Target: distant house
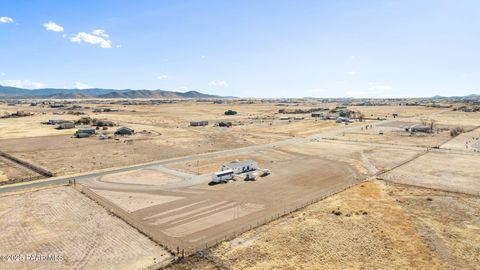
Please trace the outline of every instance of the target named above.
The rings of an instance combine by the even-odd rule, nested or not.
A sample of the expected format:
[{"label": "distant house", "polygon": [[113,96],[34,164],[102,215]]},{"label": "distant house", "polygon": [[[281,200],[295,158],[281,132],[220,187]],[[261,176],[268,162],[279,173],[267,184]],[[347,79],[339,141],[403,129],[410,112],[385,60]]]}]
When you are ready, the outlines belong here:
[{"label": "distant house", "polygon": [[345,122],[348,123],[353,121],[349,118],[345,117],[339,117],[336,119],[336,123],[341,123]]},{"label": "distant house", "polygon": [[311,117],[324,117],[324,113],[322,112],[316,111],[318,112],[313,112],[311,113]]},{"label": "distant house", "polygon": [[70,129],[75,127],[75,124],[73,122],[69,121],[65,121],[61,123],[60,123],[57,128],[58,129]]},{"label": "distant house", "polygon": [[77,138],[83,138],[92,136],[96,134],[95,128],[80,128],[82,129],[78,129],[74,135]]},{"label": "distant house", "polygon": [[232,110],[228,110],[223,113],[226,115],[236,115],[237,113],[237,111]]},{"label": "distant house", "polygon": [[218,126],[223,127],[230,127],[232,126],[232,122],[222,121],[218,123]]},{"label": "distant house", "polygon": [[206,126],[208,125],[208,121],[191,121],[190,124],[190,126]]},{"label": "distant house", "polygon": [[63,120],[52,119],[48,120],[47,124],[52,125],[58,125],[66,121],[64,120]]},{"label": "distant house", "polygon": [[430,127],[425,125],[420,124],[416,124],[409,127],[408,130],[409,131],[412,133],[418,133],[416,132],[425,133],[430,133],[432,131]]},{"label": "distant house", "polygon": [[110,127],[115,126],[115,123],[113,121],[107,120],[97,120],[95,123],[96,126],[99,127]]},{"label": "distant house", "polygon": [[227,171],[231,170],[236,174],[238,174],[258,169],[258,165],[256,161],[252,160],[246,160],[244,161],[237,161],[223,164],[220,169],[222,171]]},{"label": "distant house", "polygon": [[118,129],[117,129],[114,134],[118,136],[129,136],[134,134],[134,130],[127,127],[122,127]]}]

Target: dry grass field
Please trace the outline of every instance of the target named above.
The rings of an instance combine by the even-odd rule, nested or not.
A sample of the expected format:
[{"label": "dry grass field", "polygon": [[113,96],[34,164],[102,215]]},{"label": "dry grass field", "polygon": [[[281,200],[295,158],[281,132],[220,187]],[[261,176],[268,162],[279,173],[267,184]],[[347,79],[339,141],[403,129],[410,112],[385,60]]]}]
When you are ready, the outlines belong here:
[{"label": "dry grass field", "polygon": [[223,243],[201,254],[196,255],[168,268],[171,269],[281,269],[455,269],[476,269],[480,263],[478,256],[480,249],[478,244],[480,227],[480,201],[478,197],[385,183],[380,181],[369,181],[361,184],[251,231],[247,232],[232,240]]},{"label": "dry grass field", "polygon": [[101,207],[72,188],[68,187],[59,187],[20,194],[0,197],[0,225],[2,229],[2,236],[0,240],[0,255],[56,255],[57,260],[49,261],[33,261],[26,259],[22,261],[0,261],[0,269],[141,269],[156,264],[169,262],[172,258],[169,253],[121,220],[111,215]]}]

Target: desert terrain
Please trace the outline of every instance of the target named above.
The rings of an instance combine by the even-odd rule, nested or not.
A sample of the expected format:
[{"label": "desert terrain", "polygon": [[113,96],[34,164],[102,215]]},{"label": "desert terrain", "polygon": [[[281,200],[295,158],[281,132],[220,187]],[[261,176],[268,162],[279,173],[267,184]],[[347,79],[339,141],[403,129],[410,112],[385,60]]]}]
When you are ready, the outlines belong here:
[{"label": "desert terrain", "polygon": [[[478,265],[480,218],[480,172],[479,113],[454,110],[458,104],[406,106],[400,101],[368,106],[351,103],[311,100],[118,100],[50,100],[32,107],[29,101],[12,104],[0,103],[0,110],[6,113],[29,112],[26,117],[0,118],[0,222],[6,229],[1,254],[51,254],[61,256],[61,260],[35,263],[7,261],[5,266],[22,269],[61,269],[67,267],[86,269],[156,269],[170,264],[170,269],[338,269],[342,268],[393,269],[475,269]],[[245,175],[239,174],[225,184],[211,185],[212,174],[219,171],[222,164],[247,160],[258,163],[257,173],[268,170],[269,174],[246,182]],[[73,129],[59,129],[44,123],[50,120],[82,121],[84,117],[113,123],[105,127],[79,123]],[[79,128],[96,128],[96,135],[78,139],[73,135]],[[133,128],[134,134],[123,136],[113,134],[120,127]],[[207,126],[191,126],[191,121],[208,121]],[[342,113],[348,113],[352,119],[335,118]],[[413,131],[414,126],[423,126],[426,131]],[[236,110],[236,115],[225,115],[226,110]],[[336,117],[317,117],[314,112]],[[19,248],[17,242],[28,243]],[[218,126],[228,121],[229,126]]]}]

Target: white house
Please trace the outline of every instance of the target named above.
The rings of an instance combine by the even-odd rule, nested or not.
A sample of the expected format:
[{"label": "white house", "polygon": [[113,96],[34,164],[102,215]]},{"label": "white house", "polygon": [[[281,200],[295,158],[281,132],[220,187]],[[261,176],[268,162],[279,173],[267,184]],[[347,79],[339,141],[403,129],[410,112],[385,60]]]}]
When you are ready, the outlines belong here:
[{"label": "white house", "polygon": [[258,169],[258,165],[256,161],[252,160],[247,160],[243,161],[237,161],[223,164],[220,169],[222,171],[232,170],[236,174],[238,174]]}]

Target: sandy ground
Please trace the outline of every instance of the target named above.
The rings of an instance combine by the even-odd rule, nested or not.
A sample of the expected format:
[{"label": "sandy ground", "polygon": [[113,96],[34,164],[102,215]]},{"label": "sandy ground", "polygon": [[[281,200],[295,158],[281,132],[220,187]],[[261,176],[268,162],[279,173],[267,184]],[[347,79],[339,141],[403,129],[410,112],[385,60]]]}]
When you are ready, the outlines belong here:
[{"label": "sandy ground", "polygon": [[57,256],[55,261],[0,261],[0,269],[141,269],[160,262],[166,262],[172,259],[171,255],[162,248],[124,222],[108,213],[101,207],[70,187],[60,187],[15,195],[0,197],[0,225],[2,229],[2,236],[0,240],[0,255],[28,255],[35,254],[44,256],[51,255]]},{"label": "sandy ground", "polygon": [[111,174],[100,178],[101,181],[115,183],[131,184],[152,185],[160,185],[174,183],[179,182],[181,179],[178,177],[169,174],[163,173],[157,170],[151,169],[147,169],[143,170],[136,170],[130,171]]},{"label": "sandy ground", "polygon": [[480,172],[479,168],[480,160],[480,154],[461,154],[439,153],[428,153],[412,162],[380,176],[389,181],[426,187],[460,192],[477,195],[480,195]]},{"label": "sandy ground", "polygon": [[182,199],[182,197],[150,194],[127,192],[104,190],[100,190],[92,189],[92,191],[105,198],[117,205],[121,207],[124,211],[132,212],[152,206],[163,204],[177,200]]},{"label": "sandy ground", "polygon": [[350,269],[475,269],[480,265],[480,261],[477,255],[480,251],[480,200],[476,197],[384,183],[380,181],[372,181],[363,183],[266,225],[243,234],[231,241],[227,241],[205,252],[198,254],[170,267],[169,269]]}]

